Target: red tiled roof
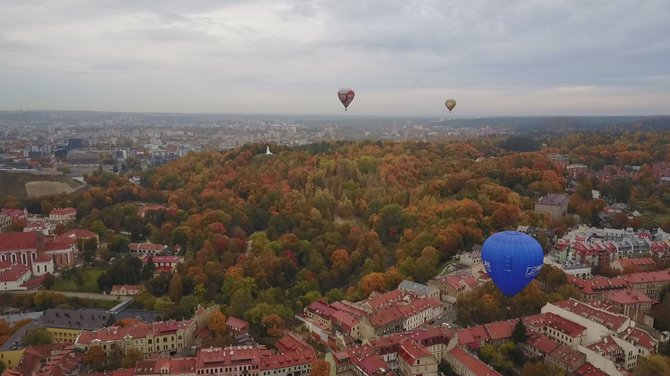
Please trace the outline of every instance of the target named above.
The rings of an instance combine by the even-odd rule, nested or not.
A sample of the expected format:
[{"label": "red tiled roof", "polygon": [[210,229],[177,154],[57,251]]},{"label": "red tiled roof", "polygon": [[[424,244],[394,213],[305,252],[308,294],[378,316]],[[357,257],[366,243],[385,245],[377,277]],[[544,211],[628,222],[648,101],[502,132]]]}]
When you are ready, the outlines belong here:
[{"label": "red tiled roof", "polygon": [[367,375],[384,374],[384,371],[390,371],[390,367],[377,355],[372,355],[362,359],[358,364],[359,366]]},{"label": "red tiled roof", "polygon": [[331,315],[331,319],[335,322],[345,330],[345,331],[350,332],[355,325],[359,323],[358,319],[343,311],[337,311]]},{"label": "red tiled roof", "polygon": [[68,208],[58,208],[52,209],[49,213],[50,217],[52,215],[67,215],[76,214],[77,210],[76,209],[71,207],[66,207]]},{"label": "red tiled roof", "polygon": [[542,353],[546,355],[550,353],[556,349],[560,344],[551,338],[542,334],[536,332],[532,332],[528,337],[526,342],[529,347],[533,348]]},{"label": "red tiled roof", "polygon": [[616,343],[612,336],[608,336],[601,338],[601,340],[587,346],[586,347],[604,356],[614,355],[619,353],[624,355],[624,350]]},{"label": "red tiled roof", "polygon": [[393,290],[388,292],[372,296],[367,300],[367,304],[373,309],[377,309],[381,307],[386,306],[394,302],[398,301],[402,298],[403,294],[400,290]]},{"label": "red tiled roof", "polygon": [[98,236],[93,232],[88,230],[82,229],[73,229],[61,235],[61,238],[65,238],[84,239],[92,238]]},{"label": "red tiled roof", "polygon": [[650,298],[645,294],[639,290],[627,289],[626,290],[616,291],[611,293],[607,295],[607,299],[612,302],[618,304],[624,305],[635,304],[650,304],[654,302],[654,300]]},{"label": "red tiled roof", "polygon": [[629,328],[626,332],[623,338],[637,346],[647,349],[652,350],[657,349],[658,341],[653,338],[649,333],[641,329],[637,328]]},{"label": "red tiled roof", "polygon": [[598,323],[612,330],[618,331],[624,327],[629,320],[626,316],[610,312],[593,307],[585,303],[572,299],[554,303],[556,306]]},{"label": "red tiled roof", "polygon": [[146,375],[159,374],[166,370],[170,375],[181,374],[194,374],[197,361],[195,357],[190,357],[188,358],[167,358],[153,359],[138,361],[134,369],[135,371],[135,375]]},{"label": "red tiled roof", "polygon": [[135,368],[126,368],[128,369],[123,369],[112,371],[108,371],[97,373],[91,373],[86,376],[134,376],[135,374]]},{"label": "red tiled roof", "polygon": [[30,269],[28,266],[20,264],[16,264],[11,266],[11,267],[0,273],[0,281],[5,282],[15,282],[25,275],[30,273]]},{"label": "red tiled roof", "polygon": [[0,261],[0,270],[4,270],[10,268],[12,265],[13,264],[9,261]]},{"label": "red tiled roof", "polygon": [[141,285],[113,285],[111,291],[112,292],[118,292],[124,289],[128,291],[141,291],[145,288]]},{"label": "red tiled roof", "polygon": [[129,245],[129,249],[131,252],[139,250],[157,251],[161,251],[165,249],[167,246],[162,244],[144,243],[130,243]]},{"label": "red tiled roof", "polygon": [[155,256],[148,255],[143,258],[143,263],[147,263],[150,261],[156,264],[162,263],[175,264],[182,262],[183,262],[183,257],[179,256],[159,256],[157,255]]},{"label": "red tiled roof", "polygon": [[608,374],[595,367],[595,366],[588,362],[586,362],[576,370],[573,374],[573,376],[608,376]]},{"label": "red tiled roof", "polygon": [[134,338],[142,338],[152,333],[155,335],[163,335],[166,333],[176,332],[180,329],[186,330],[193,320],[185,320],[183,321],[170,321],[150,323],[142,322],[136,322],[129,326],[123,327],[112,327],[104,328],[94,331],[83,331],[77,339],[77,344],[90,344],[96,341],[106,342],[109,341],[118,341],[127,336]]},{"label": "red tiled roof", "polygon": [[226,322],[226,326],[229,326],[239,331],[240,330],[247,330],[249,326],[249,324],[247,321],[231,316],[227,318]]},{"label": "red tiled roof", "polygon": [[439,308],[443,306],[437,299],[433,298],[418,298],[407,304],[396,304],[395,306],[402,314],[405,318],[409,318],[432,308]]},{"label": "red tiled roof", "polygon": [[306,310],[314,313],[317,315],[326,318],[328,318],[337,311],[331,307],[327,304],[319,300],[316,300],[306,307]]},{"label": "red tiled roof", "polygon": [[507,339],[512,337],[512,332],[515,326],[516,326],[517,320],[508,320],[506,321],[489,323],[484,325],[485,328],[489,335],[492,340],[498,340]]},{"label": "red tiled roof", "polygon": [[38,247],[38,236],[37,232],[6,232],[4,233],[0,233],[0,252],[4,251],[25,250],[36,250]]},{"label": "red tiled roof", "polygon": [[630,284],[660,283],[665,283],[670,282],[670,270],[659,270],[661,271],[647,272],[636,273],[625,275],[623,278]]},{"label": "red tiled roof", "polygon": [[302,351],[311,350],[311,347],[302,341],[298,338],[290,334],[284,336],[275,343],[275,347],[282,353],[286,353],[298,351]]},{"label": "red tiled roof", "polygon": [[12,218],[21,218],[26,216],[25,211],[20,209],[14,209],[4,208],[0,210],[0,215],[4,215],[8,216]]},{"label": "red tiled roof", "polygon": [[469,369],[471,373],[480,376],[503,376],[480,360],[465,352],[461,347],[457,346],[450,351],[449,350],[449,355]]},{"label": "red tiled roof", "polygon": [[581,335],[586,329],[586,328],[565,318],[549,312],[544,314],[545,325],[553,328],[571,337],[577,337]]},{"label": "red tiled roof", "polygon": [[628,258],[624,259],[620,259],[616,261],[615,262],[619,264],[622,268],[631,267],[655,266],[655,261],[651,258]]},{"label": "red tiled roof", "polygon": [[458,292],[465,290],[467,288],[471,289],[477,287],[478,283],[476,279],[472,275],[468,274],[458,274],[454,275],[449,275],[436,278],[439,281],[447,284],[453,289]]},{"label": "red tiled roof", "polygon": [[47,262],[52,261],[52,256],[46,253],[40,253],[37,258],[36,261],[37,262]]},{"label": "red tiled roof", "polygon": [[72,244],[68,242],[66,242],[55,240],[45,240],[44,244],[46,252],[47,251],[60,251],[69,250],[72,248]]},{"label": "red tiled roof", "polygon": [[394,306],[386,306],[388,307],[379,308],[374,311],[369,317],[370,322],[374,328],[379,327],[386,325],[403,318],[403,314]]},{"label": "red tiled roof", "polygon": [[572,368],[574,369],[581,365],[586,359],[586,355],[565,345],[561,345],[548,356],[553,359],[564,368]]},{"label": "red tiled roof", "polygon": [[476,326],[462,329],[457,332],[458,336],[459,345],[468,345],[474,343],[480,344],[490,340],[490,336],[483,325]]},{"label": "red tiled roof", "polygon": [[415,365],[416,359],[426,357],[432,357],[432,355],[425,347],[418,344],[412,340],[405,340],[400,346],[400,350],[398,354],[406,363],[410,365]]},{"label": "red tiled roof", "polygon": [[356,308],[349,304],[346,304],[340,301],[337,301],[330,304],[331,307],[339,311],[342,311],[347,313],[357,318],[359,318],[365,315],[365,312],[361,309]]}]

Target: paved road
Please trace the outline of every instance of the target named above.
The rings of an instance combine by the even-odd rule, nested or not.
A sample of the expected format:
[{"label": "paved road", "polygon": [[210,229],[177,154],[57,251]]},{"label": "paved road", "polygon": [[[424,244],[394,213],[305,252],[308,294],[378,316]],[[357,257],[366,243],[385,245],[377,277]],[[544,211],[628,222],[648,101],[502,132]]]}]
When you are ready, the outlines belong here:
[{"label": "paved road", "polygon": [[[87,299],[108,300],[120,301],[125,301],[131,299],[131,297],[125,296],[117,296],[109,295],[98,293],[76,292],[58,291],[52,290],[48,290],[62,294],[68,297],[75,297]],[[7,292],[10,294],[31,294],[37,292],[36,290],[29,290],[27,291],[13,291]]]}]

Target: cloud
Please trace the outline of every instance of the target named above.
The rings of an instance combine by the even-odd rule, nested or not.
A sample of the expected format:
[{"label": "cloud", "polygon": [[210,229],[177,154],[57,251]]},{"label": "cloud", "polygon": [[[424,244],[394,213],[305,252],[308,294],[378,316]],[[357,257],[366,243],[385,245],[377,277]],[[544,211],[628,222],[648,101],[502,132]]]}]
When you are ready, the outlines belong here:
[{"label": "cloud", "polygon": [[[459,97],[458,115],[538,114],[562,111],[578,114],[667,113],[670,51],[666,15],[670,13],[670,2],[663,0],[595,0],[587,2],[578,0],[490,2],[485,0],[457,1],[446,0],[234,1],[119,0],[54,2],[45,0],[30,2],[3,2],[0,6],[0,77],[6,90],[0,91],[0,109],[33,108],[169,111],[325,113],[340,112],[334,92],[341,86],[352,86],[358,91],[351,112],[381,115],[423,114],[441,116],[444,96]],[[618,104],[626,98],[623,93],[645,100],[627,100],[629,107]]]}]

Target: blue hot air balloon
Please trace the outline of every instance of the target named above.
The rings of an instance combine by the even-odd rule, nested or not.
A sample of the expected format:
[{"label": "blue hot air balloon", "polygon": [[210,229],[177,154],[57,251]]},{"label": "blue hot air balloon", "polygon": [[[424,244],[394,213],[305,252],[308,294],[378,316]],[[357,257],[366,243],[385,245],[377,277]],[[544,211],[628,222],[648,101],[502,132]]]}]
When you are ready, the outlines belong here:
[{"label": "blue hot air balloon", "polygon": [[512,297],[518,293],[536,277],[543,265],[543,250],[539,243],[532,237],[526,234],[514,231],[503,231],[495,234],[486,239],[482,247],[481,255],[484,267],[498,288],[508,297]]}]

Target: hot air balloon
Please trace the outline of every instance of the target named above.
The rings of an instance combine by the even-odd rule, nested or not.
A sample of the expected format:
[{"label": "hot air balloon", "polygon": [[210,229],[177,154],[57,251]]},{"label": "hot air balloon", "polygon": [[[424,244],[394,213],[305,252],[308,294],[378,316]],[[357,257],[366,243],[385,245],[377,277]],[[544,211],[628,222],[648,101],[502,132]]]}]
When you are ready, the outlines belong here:
[{"label": "hot air balloon", "polygon": [[346,111],[349,104],[353,101],[355,94],[353,90],[349,88],[343,88],[338,91],[338,97],[344,106]]},{"label": "hot air balloon", "polygon": [[542,268],[544,254],[541,246],[534,238],[526,234],[514,231],[503,231],[495,234],[486,239],[482,247],[481,255],[483,264],[487,272],[495,284],[505,296],[512,297],[518,293],[535,278]]},{"label": "hot air balloon", "polygon": [[453,99],[448,99],[445,101],[445,105],[448,109],[451,112],[454,108],[456,104],[456,101]]}]

